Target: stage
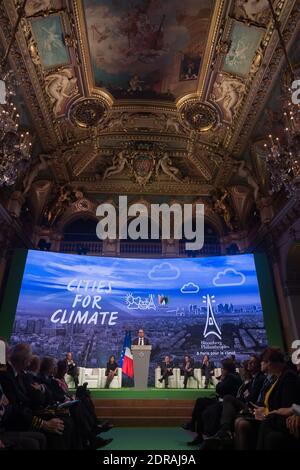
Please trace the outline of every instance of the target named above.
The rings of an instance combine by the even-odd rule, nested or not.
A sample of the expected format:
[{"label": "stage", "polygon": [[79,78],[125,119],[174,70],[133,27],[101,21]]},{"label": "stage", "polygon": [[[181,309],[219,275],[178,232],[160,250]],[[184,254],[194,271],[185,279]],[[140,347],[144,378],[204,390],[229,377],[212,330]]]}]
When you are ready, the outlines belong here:
[{"label": "stage", "polygon": [[92,389],[91,394],[96,408],[97,416],[102,419],[107,419],[117,426],[128,427],[170,427],[178,426],[190,419],[195,400],[200,397],[213,396],[215,392],[214,389],[160,389],[152,388],[142,391],[131,388],[123,388],[121,389]]}]

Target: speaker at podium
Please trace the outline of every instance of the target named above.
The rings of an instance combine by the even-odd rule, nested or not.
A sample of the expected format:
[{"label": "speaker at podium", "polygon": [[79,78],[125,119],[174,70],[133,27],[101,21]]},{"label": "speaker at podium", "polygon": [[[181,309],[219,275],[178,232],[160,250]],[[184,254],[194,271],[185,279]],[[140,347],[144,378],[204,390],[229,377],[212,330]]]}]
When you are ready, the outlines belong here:
[{"label": "speaker at podium", "polygon": [[147,389],[148,383],[149,368],[150,358],[152,347],[151,345],[132,345],[131,348],[133,358],[134,370],[134,388],[138,390],[143,390]]}]

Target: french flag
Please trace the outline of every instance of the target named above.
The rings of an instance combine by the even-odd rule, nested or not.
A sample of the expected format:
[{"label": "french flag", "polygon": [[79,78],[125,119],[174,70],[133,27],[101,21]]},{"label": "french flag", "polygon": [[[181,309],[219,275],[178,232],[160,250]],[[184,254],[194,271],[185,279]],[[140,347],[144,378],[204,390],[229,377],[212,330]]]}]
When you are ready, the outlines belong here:
[{"label": "french flag", "polygon": [[126,331],[123,346],[123,348],[119,365],[122,369],[122,373],[123,373],[129,377],[132,378],[134,377],[133,358],[131,351],[131,333],[130,331]]}]

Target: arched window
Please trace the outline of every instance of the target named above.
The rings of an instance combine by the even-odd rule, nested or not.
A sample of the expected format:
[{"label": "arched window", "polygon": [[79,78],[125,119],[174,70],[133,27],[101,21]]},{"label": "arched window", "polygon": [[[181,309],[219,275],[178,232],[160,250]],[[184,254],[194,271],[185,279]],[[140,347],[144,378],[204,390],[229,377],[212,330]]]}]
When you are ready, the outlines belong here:
[{"label": "arched window", "polygon": [[60,251],[65,252],[81,254],[98,254],[102,253],[102,240],[99,240],[96,234],[96,230],[97,220],[92,218],[83,218],[83,217],[73,221],[69,223],[64,227],[63,234],[63,239],[60,245]]}]

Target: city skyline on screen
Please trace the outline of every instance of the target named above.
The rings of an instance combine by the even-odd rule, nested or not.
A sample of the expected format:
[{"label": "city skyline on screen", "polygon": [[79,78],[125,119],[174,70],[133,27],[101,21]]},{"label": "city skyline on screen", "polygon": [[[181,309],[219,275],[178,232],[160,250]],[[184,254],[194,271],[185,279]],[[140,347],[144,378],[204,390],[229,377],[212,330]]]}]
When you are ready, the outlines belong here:
[{"label": "city skyline on screen", "polygon": [[153,382],[155,366],[165,354],[171,354],[179,364],[184,354],[189,354],[197,359],[207,352],[218,363],[227,356],[235,354],[240,361],[252,353],[260,353],[267,344],[266,334],[254,258],[252,254],[198,258],[160,258],[156,259],[97,257],[38,251],[29,251],[24,272],[16,313],[12,339],[12,343],[23,341],[30,342],[36,354],[63,357],[68,349],[73,352],[79,365],[90,367],[103,367],[111,353],[120,356],[126,330],[131,330],[133,339],[142,326],[152,345],[152,353],[150,367],[150,383]]}]

